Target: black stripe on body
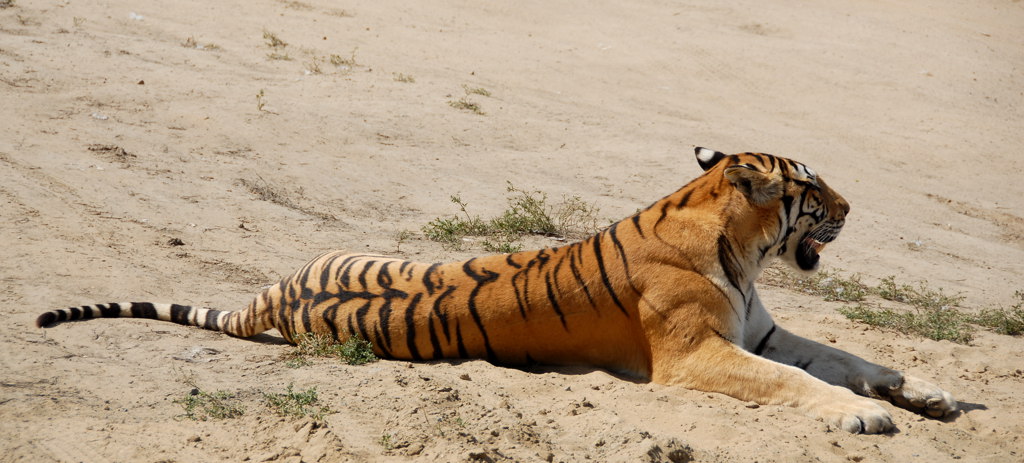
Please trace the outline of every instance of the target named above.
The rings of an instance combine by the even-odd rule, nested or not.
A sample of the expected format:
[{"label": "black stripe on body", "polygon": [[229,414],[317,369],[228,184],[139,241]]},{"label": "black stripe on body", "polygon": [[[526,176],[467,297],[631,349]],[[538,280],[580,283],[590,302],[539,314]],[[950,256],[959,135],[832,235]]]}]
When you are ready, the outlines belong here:
[{"label": "black stripe on body", "polygon": [[518,263],[514,261],[513,256],[515,254],[510,254],[506,256],[506,263],[510,265],[512,267],[518,269],[522,267],[521,264]]},{"label": "black stripe on body", "polygon": [[557,298],[552,286],[551,273],[545,273],[545,280],[547,296],[552,308],[559,318],[563,327],[567,331],[569,331],[565,317],[557,300]]},{"label": "black stripe on body", "polygon": [[490,345],[489,338],[486,329],[483,324],[478,311],[476,300],[478,293],[483,286],[494,281],[498,278],[499,274],[482,268],[480,269],[481,273],[477,273],[471,266],[475,259],[469,259],[463,266],[463,271],[477,283],[470,293],[468,301],[468,309],[483,338],[486,353],[488,361],[497,361],[496,356]]},{"label": "black stripe on body", "polygon": [[340,302],[332,304],[322,311],[321,316],[324,322],[330,330],[332,336],[335,340],[339,340],[337,327],[335,323],[336,315],[341,304]]},{"label": "black stripe on body", "polygon": [[[394,358],[389,349],[388,345],[379,342],[373,344],[376,348],[380,349],[383,358]],[[382,335],[381,330],[377,327],[374,328],[375,331],[376,339],[381,339]]]},{"label": "black stripe on body", "polygon": [[625,250],[622,244],[617,237],[617,227],[618,223],[611,225],[608,231],[609,235],[611,238],[614,246],[617,250],[622,263],[625,277],[632,290],[638,295],[642,293],[636,288],[633,282],[633,279],[630,271],[629,264]]},{"label": "black stripe on body", "polygon": [[368,336],[368,332],[366,329],[366,325],[365,318],[369,311],[372,305],[371,301],[367,300],[364,304],[355,311],[355,315],[358,332],[361,337],[366,340],[372,340],[372,338]]},{"label": "black stripe on body", "polygon": [[432,352],[431,358],[436,360],[443,357],[443,352],[434,325],[434,312],[430,312],[428,315],[428,332],[433,353]]},{"label": "black stripe on body", "polygon": [[415,342],[416,331],[415,330],[415,310],[422,296],[422,293],[417,293],[412,299],[410,303],[406,308],[404,314],[404,318],[406,333],[406,344],[411,357],[415,360],[423,360],[423,359],[419,352]]},{"label": "black stripe on body", "polygon": [[338,283],[343,289],[347,289],[350,285],[350,272],[360,256],[353,255],[347,257],[339,266],[339,270]]},{"label": "black stripe on body", "polygon": [[464,359],[469,357],[466,347],[463,340],[460,324],[456,320],[456,328],[455,326],[458,354],[459,352],[459,357]]},{"label": "black stripe on body", "polygon": [[640,225],[640,214],[636,214],[632,216],[631,221],[633,224],[636,231],[640,236],[641,238],[645,238],[644,233]]},{"label": "black stripe on body", "polygon": [[601,250],[601,238],[602,234],[597,234],[592,239],[594,244],[593,249],[599,269],[603,284],[611,297],[614,303],[625,316],[629,319],[629,315],[624,307],[611,284],[604,262]]},{"label": "black stripe on body", "polygon": [[439,263],[434,263],[428,267],[428,268],[424,273],[422,278],[422,282],[427,291],[428,296],[432,296],[437,288],[443,286],[443,282],[441,280],[439,276],[436,283],[436,285],[432,277],[440,265]]},{"label": "black stripe on body", "polygon": [[776,325],[773,325],[758,344],[754,350],[753,353],[758,356],[762,355],[766,347],[770,337],[773,335],[776,330]]},{"label": "black stripe on body", "polygon": [[367,282],[366,278],[367,274],[370,269],[377,261],[375,260],[368,260],[364,265],[358,277],[358,280],[360,284],[364,289],[367,288]]},{"label": "black stripe on body", "polygon": [[[442,311],[443,300],[454,292],[456,288],[455,286],[449,286],[435,299],[431,313],[437,317],[442,328],[446,343],[451,343],[451,336],[448,321],[448,316],[446,311]],[[433,324],[431,324],[431,333],[434,332]],[[437,350],[434,355],[438,355],[441,351]]]},{"label": "black stripe on body", "polygon": [[582,277],[581,273],[577,265],[578,260],[582,265],[582,257],[581,255],[582,247],[580,243],[576,243],[569,248],[569,256],[570,270],[578,284],[581,286],[591,307],[597,310],[597,306],[593,298],[586,282]]},{"label": "black stripe on body", "polygon": [[336,254],[328,259],[321,267],[320,278],[320,290],[321,292],[325,291],[330,281],[331,271],[334,267],[334,262],[341,256]]},{"label": "black stripe on body", "polygon": [[[720,264],[729,282],[740,294],[743,300],[747,300],[744,292],[740,287],[740,281],[743,276],[743,270],[741,265],[736,256],[734,249],[725,234],[721,234],[718,239],[718,255]],[[737,311],[737,319],[743,319]]]}]

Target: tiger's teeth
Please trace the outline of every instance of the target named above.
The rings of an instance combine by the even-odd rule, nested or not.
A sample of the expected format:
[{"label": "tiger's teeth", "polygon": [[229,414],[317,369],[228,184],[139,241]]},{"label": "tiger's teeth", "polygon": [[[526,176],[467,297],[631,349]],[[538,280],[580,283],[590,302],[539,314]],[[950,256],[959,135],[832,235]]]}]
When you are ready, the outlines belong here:
[{"label": "tiger's teeth", "polygon": [[814,250],[819,253],[827,246],[825,245],[827,244],[812,238],[811,240],[811,244]]}]

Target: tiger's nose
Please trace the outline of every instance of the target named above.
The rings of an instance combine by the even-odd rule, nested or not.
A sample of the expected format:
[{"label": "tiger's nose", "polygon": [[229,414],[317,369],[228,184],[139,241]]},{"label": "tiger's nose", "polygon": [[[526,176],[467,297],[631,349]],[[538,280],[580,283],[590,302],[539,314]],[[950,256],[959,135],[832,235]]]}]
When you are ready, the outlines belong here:
[{"label": "tiger's nose", "polygon": [[850,206],[848,202],[842,197],[836,194],[836,203],[839,207],[839,212],[840,218],[844,218],[848,214],[850,210]]}]

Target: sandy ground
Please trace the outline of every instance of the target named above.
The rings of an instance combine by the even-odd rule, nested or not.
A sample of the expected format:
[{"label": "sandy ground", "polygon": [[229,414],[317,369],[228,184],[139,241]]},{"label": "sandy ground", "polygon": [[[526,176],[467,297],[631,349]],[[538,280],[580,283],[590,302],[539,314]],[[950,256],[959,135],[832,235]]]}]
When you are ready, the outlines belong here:
[{"label": "sandy ground", "polygon": [[[1024,104],[1024,3],[1006,0],[969,2],[885,1],[560,2],[198,1],[153,2],[16,0],[0,12],[0,296],[6,321],[0,328],[0,460],[33,462],[282,461],[686,461],[1021,461],[1024,457],[1024,340],[983,332],[968,346],[869,329],[837,314],[839,305],[773,285],[761,288],[767,306],[793,331],[936,382],[961,399],[963,412],[945,421],[926,419],[886,404],[899,426],[894,435],[850,436],[783,407],[752,407],[728,397],[630,381],[602,371],[563,369],[521,371],[476,361],[417,364],[384,361],[356,368],[327,360],[292,369],[279,359],[291,349],[272,333],[250,341],[153,321],[105,320],[36,330],[33,319],[44,310],[88,303],[139,299],[241,309],[257,291],[324,250],[349,248],[436,262],[467,257],[481,250],[452,251],[424,239],[419,229],[433,218],[456,212],[448,197],[458,193],[476,214],[493,215],[505,208],[505,181],[558,198],[575,194],[599,206],[602,219],[618,219],[678,188],[699,173],[692,146],[781,154],[810,164],[854,205],[844,235],[823,255],[825,266],[875,282],[888,275],[963,294],[965,311],[1009,305],[1024,284]],[[247,412],[240,418],[199,422],[179,418],[190,381],[205,390],[237,393]],[[332,412],[322,421],[280,418],[262,403],[262,392],[283,392],[290,383],[300,390],[314,386]],[[291,203],[289,207],[256,198],[242,182],[272,187]],[[461,98],[479,105],[482,115],[450,106]],[[289,44],[270,49],[264,31]],[[485,88],[491,95],[466,95],[467,88]],[[216,351],[189,357],[196,346]]]}]

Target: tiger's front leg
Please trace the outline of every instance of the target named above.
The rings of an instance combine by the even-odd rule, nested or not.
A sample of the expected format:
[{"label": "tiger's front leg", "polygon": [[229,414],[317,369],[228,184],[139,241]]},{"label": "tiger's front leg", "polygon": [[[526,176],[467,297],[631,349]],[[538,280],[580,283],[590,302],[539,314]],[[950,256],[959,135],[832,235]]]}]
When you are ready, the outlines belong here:
[{"label": "tiger's front leg", "polygon": [[800,337],[774,325],[773,330],[761,346],[760,355],[777,362],[798,367],[827,383],[845,387],[861,395],[888,400],[900,407],[937,418],[948,416],[957,410],[957,403],[950,393],[927,381],[864,360],[852,354]]},{"label": "tiger's front leg", "polygon": [[654,352],[655,358],[652,379],[661,384],[677,384],[691,389],[722,393],[744,401],[751,401],[764,405],[786,405],[797,409],[828,424],[852,433],[886,433],[894,428],[891,415],[875,401],[858,396],[848,389],[828,384],[795,367],[781,364],[749,353],[725,338],[712,335],[685,349],[672,348]]},{"label": "tiger's front leg", "polygon": [[755,291],[752,296],[747,328],[749,334],[746,338],[744,348],[753,353],[783,364],[795,366],[829,384],[845,387],[860,395],[888,400],[900,407],[937,418],[948,416],[956,411],[957,403],[952,395],[929,382],[864,360],[854,355],[793,334],[776,325],[762,303]]}]

